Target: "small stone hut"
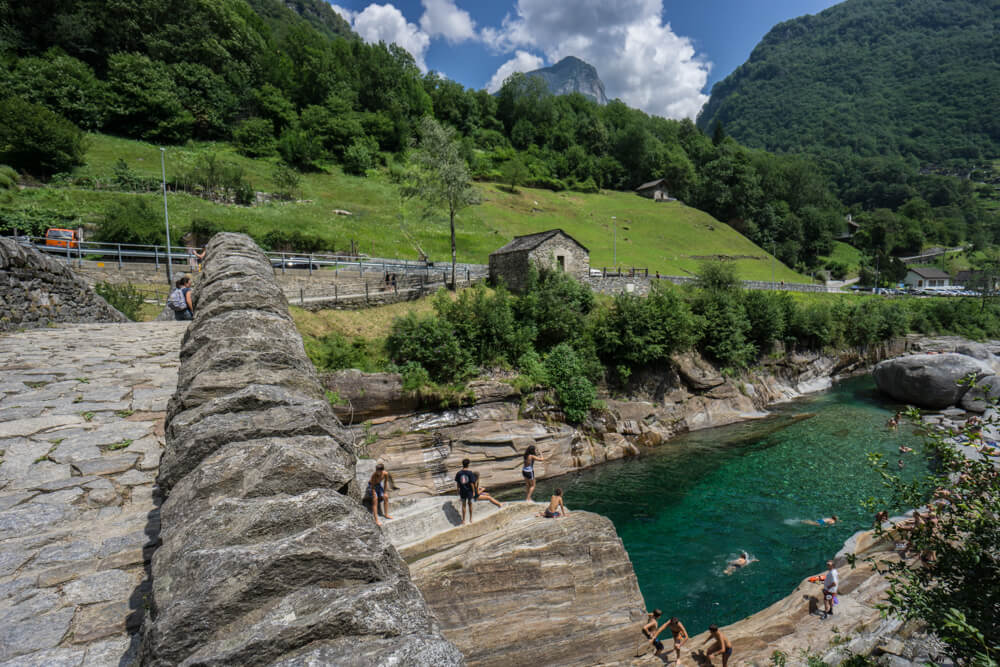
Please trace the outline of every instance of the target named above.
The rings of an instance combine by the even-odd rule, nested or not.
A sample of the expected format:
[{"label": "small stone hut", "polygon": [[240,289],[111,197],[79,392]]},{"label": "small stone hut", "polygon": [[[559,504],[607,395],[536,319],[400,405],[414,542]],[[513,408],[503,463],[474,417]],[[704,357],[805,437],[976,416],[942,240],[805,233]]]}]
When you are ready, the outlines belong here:
[{"label": "small stone hut", "polygon": [[524,288],[531,263],[537,267],[567,272],[582,281],[586,280],[590,271],[589,250],[561,229],[555,229],[542,232],[516,237],[509,243],[491,254],[489,260],[489,272],[491,281],[496,282],[500,279],[513,291],[519,291]]},{"label": "small stone hut", "polygon": [[655,201],[676,201],[676,199],[670,196],[667,187],[666,180],[661,178],[641,185],[635,190],[637,194],[644,197],[653,199]]}]

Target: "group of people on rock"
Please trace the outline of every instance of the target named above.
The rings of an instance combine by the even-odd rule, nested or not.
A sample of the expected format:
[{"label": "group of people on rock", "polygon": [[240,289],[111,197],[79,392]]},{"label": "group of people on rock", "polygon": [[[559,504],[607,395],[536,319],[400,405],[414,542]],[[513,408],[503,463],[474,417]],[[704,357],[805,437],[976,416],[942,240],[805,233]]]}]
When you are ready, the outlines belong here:
[{"label": "group of people on rock", "polygon": [[[470,469],[471,460],[467,458],[462,460],[462,467],[456,474],[454,479],[457,489],[461,506],[462,526],[471,523],[473,519],[473,506],[475,501],[487,501],[498,507],[502,507],[502,503],[489,494],[481,482],[479,473]],[[372,512],[376,525],[382,526],[380,517],[388,519],[394,518],[388,513],[389,489],[396,489],[391,475],[385,468],[384,463],[378,463],[368,482],[365,496],[371,499]],[[534,463],[546,460],[539,454],[535,445],[530,445],[523,454],[522,472],[526,485],[526,501],[530,502],[535,488]],[[549,501],[548,505],[538,516],[546,518],[557,518],[567,516],[569,512],[564,505],[562,489],[556,489]]]},{"label": "group of people on rock", "polygon": [[[655,655],[659,656],[667,650],[659,636],[664,630],[669,629],[672,635],[673,643],[673,650],[679,663],[682,648],[690,638],[686,629],[677,617],[672,617],[660,626],[659,621],[662,613],[659,608],[647,613],[647,622],[641,629],[646,639],[639,648],[638,654],[642,655],[644,647],[654,647]],[[704,658],[710,661],[713,656],[721,655],[723,667],[727,667],[730,658],[733,652],[733,646],[731,642],[717,625],[713,624],[708,627],[709,636],[703,644],[700,652]],[[706,653],[703,647],[711,642],[715,643]]]}]

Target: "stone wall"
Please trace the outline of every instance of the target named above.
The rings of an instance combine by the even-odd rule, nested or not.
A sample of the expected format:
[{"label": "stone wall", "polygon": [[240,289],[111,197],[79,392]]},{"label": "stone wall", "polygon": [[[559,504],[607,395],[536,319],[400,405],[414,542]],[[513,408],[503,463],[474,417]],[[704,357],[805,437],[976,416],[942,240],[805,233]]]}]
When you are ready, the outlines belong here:
[{"label": "stone wall", "polygon": [[208,245],[204,271],[194,293],[197,314],[183,341],[177,390],[167,410],[166,443],[157,483],[167,496],[161,508],[161,545],[152,558],[152,603],[143,631],[142,662],[147,665],[205,664],[271,665],[340,664],[460,665],[462,654],[445,639],[394,547],[358,501],[354,452],[325,398],[267,259],[247,235],[218,234]]},{"label": "stone wall", "polygon": [[491,254],[489,258],[489,278],[495,285],[501,278],[508,288],[516,292],[524,288],[529,269],[528,252],[510,252],[499,254]]},{"label": "stone wall", "polygon": [[[671,276],[655,274],[646,275],[637,270],[637,275],[632,276],[624,275],[588,275],[582,280],[596,292],[609,295],[617,295],[623,293],[628,293],[644,296],[648,294],[655,282],[663,281],[678,285],[694,284],[696,278],[689,276]],[[741,282],[743,289],[754,290],[770,290],[777,289],[783,291],[808,292],[817,292],[824,293],[830,291],[824,284],[808,284],[745,280]]]},{"label": "stone wall", "polygon": [[9,238],[0,238],[0,332],[23,328],[42,327],[54,322],[74,323],[93,322],[124,322],[128,319],[112,307],[89,287],[86,281],[76,275],[63,263],[32,249],[22,247]]},{"label": "stone wall", "polygon": [[560,256],[564,258],[563,270],[579,280],[584,280],[589,276],[590,268],[589,255],[586,250],[566,236],[559,234],[545,241],[532,250],[529,255],[530,261],[537,266],[555,270],[559,268],[557,260]]}]

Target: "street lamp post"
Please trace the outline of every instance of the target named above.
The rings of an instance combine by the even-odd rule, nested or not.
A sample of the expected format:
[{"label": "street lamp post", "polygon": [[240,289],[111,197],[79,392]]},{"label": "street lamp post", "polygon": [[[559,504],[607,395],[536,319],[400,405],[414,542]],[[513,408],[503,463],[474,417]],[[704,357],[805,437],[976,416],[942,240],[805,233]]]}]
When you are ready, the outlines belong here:
[{"label": "street lamp post", "polygon": [[161,162],[162,186],[164,205],[164,212],[166,232],[167,275],[169,287],[173,288],[172,262],[170,233],[165,177],[165,148],[161,148]]},{"label": "street lamp post", "polygon": [[613,226],[613,263],[617,271],[617,254],[616,231],[616,216],[612,216]]}]

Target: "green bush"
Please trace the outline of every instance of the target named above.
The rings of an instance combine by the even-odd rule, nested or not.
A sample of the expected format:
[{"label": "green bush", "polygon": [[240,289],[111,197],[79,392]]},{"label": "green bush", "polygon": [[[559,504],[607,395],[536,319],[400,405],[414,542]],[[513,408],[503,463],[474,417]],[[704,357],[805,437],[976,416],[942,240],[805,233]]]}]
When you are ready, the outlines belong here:
[{"label": "green bush", "polygon": [[304,336],[304,344],[307,355],[316,367],[323,371],[332,371],[352,368],[367,372],[378,372],[386,370],[388,361],[379,343],[370,341],[360,337],[349,338],[338,332],[333,332],[321,338]]},{"label": "green bush", "polygon": [[785,292],[773,292],[753,290],[748,290],[743,295],[743,304],[749,323],[747,338],[754,346],[759,354],[767,354],[775,344],[784,340],[787,325],[786,313],[795,306],[790,295]]},{"label": "green bush", "polygon": [[107,210],[104,221],[100,224],[96,236],[96,240],[108,243],[151,245],[161,245],[165,243],[165,227],[161,214],[157,211],[144,199],[130,197],[114,201]]},{"label": "green bush", "polygon": [[310,171],[315,169],[315,161],[322,157],[323,149],[317,138],[300,128],[289,128],[283,132],[278,142],[278,151],[285,163],[301,171]]},{"label": "green bush", "polygon": [[445,289],[440,290],[434,300],[434,307],[439,316],[451,325],[463,349],[470,351],[473,362],[481,366],[510,363],[531,349],[533,334],[531,327],[519,325],[515,319],[512,296],[505,288],[499,287],[491,295],[484,284],[479,283],[474,288],[460,291],[456,299],[452,299]]},{"label": "green bush", "polygon": [[109,57],[107,77],[112,102],[107,125],[117,132],[143,139],[179,143],[191,138],[195,120],[192,114],[185,110],[178,96],[178,91],[168,65],[139,54],[131,53],[117,53]]},{"label": "green bush", "polygon": [[408,362],[400,369],[403,390],[407,392],[417,392],[431,385],[430,373],[417,362]]},{"label": "green bush", "polygon": [[57,173],[70,171],[74,167],[84,163],[86,146],[83,132],[70,121],[40,105],[30,103],[19,97],[4,95],[0,102],[0,161],[19,171],[25,172],[40,178],[47,178]]},{"label": "green bush", "polygon": [[393,322],[390,334],[386,341],[386,348],[391,360],[401,367],[408,362],[417,362],[426,369],[434,382],[447,383],[463,379],[472,369],[472,361],[468,352],[459,343],[454,330],[449,322],[436,316],[419,317],[412,313],[404,317],[398,318]]},{"label": "green bush", "polygon": [[294,199],[299,187],[301,180],[301,176],[287,165],[283,163],[279,163],[273,168],[271,176],[276,188],[274,194],[280,199]]},{"label": "green bush", "polygon": [[574,340],[587,329],[586,318],[594,307],[594,296],[591,289],[565,273],[545,270],[537,272],[533,267],[529,272],[524,292],[514,304],[515,315],[521,326],[534,332],[536,349],[543,352],[564,341]]},{"label": "green bush", "polygon": [[233,143],[240,154],[250,157],[263,157],[273,155],[277,147],[277,142],[274,136],[274,128],[272,120],[261,118],[250,118],[239,124],[233,131]]},{"label": "green bush", "polygon": [[625,294],[618,295],[610,307],[602,313],[594,327],[594,339],[599,355],[608,365],[630,370],[648,365],[667,361],[673,353],[687,349],[694,343],[696,322],[689,306],[681,297],[678,289],[668,284],[656,283],[648,297]]},{"label": "green bush", "polygon": [[108,106],[108,94],[106,85],[96,77],[92,69],[85,63],[67,55],[55,48],[40,57],[15,58],[13,67],[4,83],[6,88],[5,95],[17,95],[30,102],[44,106],[84,129],[95,130],[103,126]]},{"label": "green bush", "polygon": [[144,301],[142,296],[132,284],[116,284],[105,282],[100,282],[94,285],[94,291],[112,306],[132,321],[138,321],[141,313],[141,308]]},{"label": "green bush", "polygon": [[577,353],[568,343],[562,343],[551,350],[545,358],[545,372],[550,384],[556,392],[556,397],[569,423],[580,423],[587,417],[596,397],[596,390],[591,382],[587,379],[585,367]]},{"label": "green bush", "polygon": [[376,151],[372,150],[373,139],[367,138],[356,140],[345,150],[343,160],[343,169],[345,173],[361,176],[365,175],[368,169],[374,168]]}]

